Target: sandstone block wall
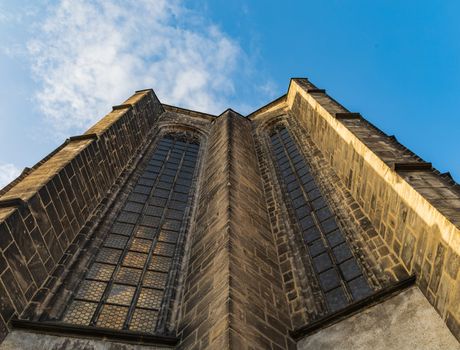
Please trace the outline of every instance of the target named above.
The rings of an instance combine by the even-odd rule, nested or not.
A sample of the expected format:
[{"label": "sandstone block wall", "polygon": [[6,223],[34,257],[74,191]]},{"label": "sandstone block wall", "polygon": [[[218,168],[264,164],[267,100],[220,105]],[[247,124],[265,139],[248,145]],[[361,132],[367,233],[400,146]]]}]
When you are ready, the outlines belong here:
[{"label": "sandstone block wall", "polygon": [[388,136],[363,119],[352,114],[323,92],[312,90],[314,86],[304,79],[294,79],[284,102],[269,106],[249,117],[254,120],[261,119],[280,108],[298,121],[299,126],[304,129],[341,181],[347,188],[379,236],[385,243],[386,248],[397,257],[395,274],[402,269],[411,274],[416,274],[419,287],[430,302],[434,306],[453,333],[460,339],[459,321],[460,317],[459,298],[460,293],[459,272],[460,234],[459,229],[460,205],[460,191],[448,176],[443,176],[428,166],[418,157],[397,142],[394,137]]},{"label": "sandstone block wall", "polygon": [[[308,165],[324,200],[337,216],[340,225],[371,288],[375,291],[416,273],[419,288],[438,312],[455,336],[460,339],[460,275],[460,192],[457,185],[446,175],[441,175],[413,153],[357,115],[353,114],[305,79],[293,79],[287,94],[245,118],[230,109],[218,117],[161,104],[151,90],[140,91],[114,110],[83,135],[71,139],[0,192],[0,336],[6,336],[9,321],[29,308],[39,307],[50,294],[53,287],[75,257],[83,241],[93,237],[86,225],[100,214],[109,226],[111,216],[98,213],[109,206],[107,196],[116,201],[129,195],[137,170],[133,158],[142,163],[142,155],[153,146],[159,135],[175,130],[196,135],[201,141],[194,203],[188,208],[190,229],[184,236],[184,255],[174,263],[174,278],[178,281],[168,292],[167,318],[162,319],[161,329],[173,336],[177,335],[180,349],[294,349],[296,345],[289,332],[326,316],[325,310],[312,281],[314,273],[306,258],[307,252],[292,214],[293,210],[283,196],[285,189],[276,172],[267,132],[276,123],[282,123],[289,130]],[[81,271],[90,258],[86,255]]]},{"label": "sandstone block wall", "polygon": [[182,339],[181,348],[237,349],[287,349],[295,346],[288,334],[290,324],[274,241],[269,224],[264,196],[251,131],[251,123],[232,111],[227,111],[213,122],[208,142],[208,148],[197,210],[196,230],[192,232],[189,262],[185,280],[182,318],[179,323],[179,334]]},{"label": "sandstone block wall", "polygon": [[228,310],[227,291],[229,275],[228,266],[228,259],[225,248],[228,243],[227,228],[228,218],[225,205],[228,201],[226,165],[226,159],[227,147],[225,133],[225,120],[221,118],[214,121],[209,131],[208,146],[204,155],[204,167],[201,174],[203,178],[196,210],[195,228],[190,239],[188,262],[184,280],[181,314],[178,325],[178,335],[182,338],[181,347],[185,349],[195,346],[205,348],[209,343],[216,347],[226,348],[228,344]]},{"label": "sandstone block wall", "polygon": [[281,270],[293,328],[298,328],[326,316],[328,312],[325,298],[317,281],[314,263],[311,258],[310,248],[304,243],[302,230],[297,223],[296,211],[285,197],[287,190],[283,184],[283,178],[277,174],[273,151],[271,151],[269,135],[273,127],[287,128],[296,139],[296,143],[308,165],[316,184],[313,188],[320,189],[322,194],[322,201],[327,203],[353,252],[354,257],[361,267],[372,289],[376,291],[388,286],[395,282],[408,276],[406,272],[398,265],[396,256],[386,248],[385,244],[344,185],[340,180],[307,133],[298,123],[294,116],[289,115],[289,111],[281,108],[260,119],[253,120],[259,160],[272,230],[276,240]]},{"label": "sandstone block wall", "polygon": [[126,101],[125,105],[117,107],[82,136],[71,138],[54,152],[2,191],[0,199],[0,335],[2,340],[7,333],[7,325],[11,318],[22,313],[29,301],[40,302],[47,293],[54,281],[62,272],[62,267],[67,257],[64,252],[72,252],[72,243],[97,206],[106,195],[130,159],[135,157],[146,141],[149,134],[163,108],[152,91],[148,90],[137,93]]},{"label": "sandstone block wall", "polygon": [[380,304],[371,307],[360,313],[330,327],[322,330],[298,342],[298,350],[322,349],[365,350],[371,349],[378,350],[396,349],[401,350],[456,350],[460,349],[460,345],[456,339],[445,326],[442,320],[417,287],[413,287]]}]

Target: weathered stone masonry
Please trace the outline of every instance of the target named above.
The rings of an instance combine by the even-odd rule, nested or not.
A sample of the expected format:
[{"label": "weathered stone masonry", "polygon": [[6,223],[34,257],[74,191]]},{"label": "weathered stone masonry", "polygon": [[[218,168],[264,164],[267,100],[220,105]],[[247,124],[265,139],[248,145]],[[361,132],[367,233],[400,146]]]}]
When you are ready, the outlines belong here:
[{"label": "weathered stone masonry", "polygon": [[250,116],[255,122],[286,113],[294,121],[295,130],[304,129],[304,137],[312,140],[312,145],[320,151],[321,157],[326,161],[325,168],[330,167],[352,197],[359,207],[353,206],[353,216],[371,231],[378,233],[378,238],[372,232],[370,249],[379,253],[369,254],[367,258],[374,256],[380,261],[380,266],[394,278],[400,278],[407,273],[416,274],[419,287],[445,321],[453,334],[460,338],[458,322],[460,309],[458,299],[460,288],[458,271],[460,200],[459,187],[447,176],[441,175],[397,142],[395,138],[386,135],[355,113],[351,113],[305,79],[292,79],[288,95]]},{"label": "weathered stone masonry", "polygon": [[[25,348],[32,342],[40,348],[110,348],[137,349],[139,345],[186,349],[302,349],[314,346],[341,347],[340,323],[351,330],[355,321],[361,338],[346,344],[372,344],[372,332],[363,330],[366,317],[381,313],[391,322],[402,322],[417,344],[457,345],[433,314],[428,314],[431,307],[415,289],[396,299],[394,286],[403,285],[415,274],[417,285],[455,336],[460,340],[460,255],[460,190],[454,182],[355,113],[350,112],[306,79],[292,79],[287,94],[245,117],[230,109],[217,116],[161,104],[151,90],[139,91],[85,133],[70,139],[0,192],[0,334],[2,339],[11,331],[1,348]],[[68,316],[80,301],[100,302],[80,295],[79,286],[87,280],[101,284],[111,280],[101,301],[114,310],[140,310],[136,323],[130,323],[134,313],[115,321],[116,313],[107,316],[108,323],[87,322],[93,315],[78,309],[74,318]],[[152,276],[155,280],[149,287],[116,277],[120,270]],[[162,222],[177,220],[181,209],[181,227],[163,229]],[[393,302],[408,310],[389,318]],[[109,251],[132,257],[131,261],[104,256]],[[179,173],[184,161],[189,169],[182,179]],[[391,328],[374,330],[391,335]],[[446,341],[437,341],[435,334],[442,334]],[[178,150],[168,149],[170,143],[178,144]],[[152,300],[139,297],[145,290]],[[428,315],[425,321],[411,315]],[[392,343],[384,341],[378,343],[386,348]],[[410,344],[404,339],[394,345]]]},{"label": "weathered stone masonry", "polygon": [[183,346],[220,349],[225,348],[286,348],[293,344],[287,333],[290,327],[273,238],[270,230],[251,133],[251,126],[249,121],[232,111],[227,111],[216,119],[210,131],[208,151],[199,201],[195,234],[192,241],[183,305],[183,317],[178,328],[184,342]]},{"label": "weathered stone masonry", "polygon": [[79,248],[73,245],[78,239],[78,235],[84,235],[82,229],[88,221],[97,205],[107,194],[131,158],[135,157],[145,142],[158,116],[163,112],[163,108],[151,90],[138,92],[123,105],[115,107],[113,111],[83,135],[79,137],[71,138],[53,154],[33,168],[21,179],[3,190],[0,202],[1,279],[0,289],[1,305],[1,328],[5,330],[5,324],[23,312],[29,301],[40,302],[61,273],[66,260],[71,255],[63,255],[66,251],[71,253]]}]

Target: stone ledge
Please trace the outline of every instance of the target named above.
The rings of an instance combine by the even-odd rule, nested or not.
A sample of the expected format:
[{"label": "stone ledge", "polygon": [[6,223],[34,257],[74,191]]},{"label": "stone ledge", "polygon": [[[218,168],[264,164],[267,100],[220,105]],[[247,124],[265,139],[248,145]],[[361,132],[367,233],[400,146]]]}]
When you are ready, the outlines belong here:
[{"label": "stone ledge", "polygon": [[[407,150],[407,157],[391,154],[385,159],[379,152],[382,146],[394,142],[388,135],[370,130],[355,130],[353,123],[340,123],[334,116],[337,111],[330,107],[326,101],[319,101],[314,96],[307,93],[302,84],[292,84],[288,96],[288,108],[299,114],[299,118],[312,135],[314,141],[320,149],[324,150],[340,177],[364,209],[372,224],[381,228],[380,235],[385,239],[388,246],[398,257],[398,261],[412,273],[417,273],[420,289],[434,308],[444,317],[449,311],[453,316],[449,326],[452,332],[456,332],[460,327],[451,325],[460,319],[457,290],[460,279],[456,266],[447,262],[457,260],[460,255],[460,200],[458,196],[450,201],[435,202],[419,189],[424,187],[438,193],[442,199],[443,191],[450,194],[459,188],[441,176],[436,169],[422,169],[418,171],[395,171],[392,164],[405,162],[424,163],[420,158]],[[382,211],[371,209],[371,202],[374,206],[389,209]],[[460,340],[460,333],[455,333],[456,338]],[[367,142],[375,138],[379,142]],[[446,187],[440,191],[435,189],[439,187]],[[391,203],[386,202],[390,198]]]},{"label": "stone ledge", "polygon": [[118,110],[127,109],[131,109],[133,106],[130,104],[120,104],[122,105],[118,105],[112,106],[112,110]]},{"label": "stone ledge", "polygon": [[455,181],[450,172],[443,172],[445,173],[441,173],[440,176],[445,178],[451,181]]},{"label": "stone ledge", "polygon": [[89,134],[84,134],[80,135],[72,136],[68,138],[68,142],[84,140],[96,140],[98,139],[98,135],[95,133],[87,133]]},{"label": "stone ledge", "polygon": [[324,328],[328,327],[365,309],[376,304],[380,303],[414,285],[416,281],[416,276],[413,275],[389,287],[383,289],[368,297],[346,307],[338,312],[320,319],[302,327],[300,327],[290,332],[293,339],[297,341],[304,337]]},{"label": "stone ledge", "polygon": [[324,89],[314,88],[310,88],[306,90],[309,93],[326,93],[326,90]]},{"label": "stone ledge", "polygon": [[18,197],[19,198],[9,198],[11,199],[0,200],[0,208],[15,207],[17,207],[25,205],[26,203],[24,200]]},{"label": "stone ledge", "polygon": [[136,90],[135,92],[136,94],[141,93],[152,92],[153,94],[154,90],[151,88],[146,88],[148,89],[144,89]]},{"label": "stone ledge", "polygon": [[340,120],[341,119],[363,119],[361,114],[360,113],[352,112],[342,112],[340,113],[335,113],[335,118]]},{"label": "stone ledge", "polygon": [[432,168],[432,163],[426,162],[395,162],[391,168],[395,171],[414,171],[427,170],[431,170]]},{"label": "stone ledge", "polygon": [[162,104],[162,105],[165,110],[166,111],[173,112],[181,114],[190,115],[188,116],[204,118],[211,120],[217,118],[217,116],[212,114],[201,112],[194,110],[175,106],[166,104]]},{"label": "stone ledge", "polygon": [[113,330],[105,328],[100,328],[85,326],[79,326],[55,322],[41,322],[12,319],[11,324],[13,329],[23,329],[35,332],[59,335],[67,335],[97,338],[102,338],[111,340],[129,342],[139,344],[153,344],[174,346],[178,343],[179,338],[172,336],[166,336],[154,335],[146,333],[135,332],[127,330]]}]

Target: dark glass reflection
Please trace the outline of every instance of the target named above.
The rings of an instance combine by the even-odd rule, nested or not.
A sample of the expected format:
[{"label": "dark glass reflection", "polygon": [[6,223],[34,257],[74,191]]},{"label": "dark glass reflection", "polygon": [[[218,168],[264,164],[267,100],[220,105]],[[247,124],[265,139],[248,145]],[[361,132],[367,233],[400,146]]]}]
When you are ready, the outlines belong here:
[{"label": "dark glass reflection", "polygon": [[286,128],[279,128],[271,135],[271,144],[280,175],[281,180],[287,189],[287,195],[292,205],[305,244],[322,292],[325,297],[329,312],[336,312],[351,303],[367,296],[373,292],[361,270],[347,243],[343,234],[337,224],[335,216],[328,206],[311,173],[309,168],[289,132]]}]

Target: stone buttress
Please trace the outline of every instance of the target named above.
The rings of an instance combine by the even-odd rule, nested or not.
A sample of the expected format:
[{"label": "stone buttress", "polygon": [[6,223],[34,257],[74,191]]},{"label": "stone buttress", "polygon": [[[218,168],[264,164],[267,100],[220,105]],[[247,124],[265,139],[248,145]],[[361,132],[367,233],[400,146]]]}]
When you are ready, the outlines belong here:
[{"label": "stone buttress", "polygon": [[460,188],[448,174],[442,174],[398,142],[394,136],[388,136],[357,113],[351,112],[305,78],[292,78],[286,94],[245,117],[230,109],[217,116],[160,103],[152,90],[140,90],[83,134],[71,137],[58,148],[0,191],[0,349],[372,349],[460,349]]}]

